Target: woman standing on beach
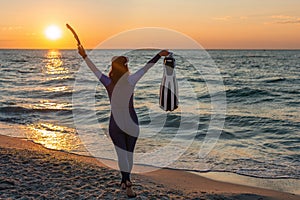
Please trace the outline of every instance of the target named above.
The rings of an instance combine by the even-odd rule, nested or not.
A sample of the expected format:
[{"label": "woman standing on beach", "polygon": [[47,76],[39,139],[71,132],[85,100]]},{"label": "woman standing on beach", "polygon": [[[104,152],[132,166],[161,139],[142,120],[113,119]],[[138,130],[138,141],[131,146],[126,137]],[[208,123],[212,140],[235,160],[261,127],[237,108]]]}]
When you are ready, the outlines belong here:
[{"label": "woman standing on beach", "polygon": [[78,51],[85,61],[87,65],[105,87],[109,96],[111,107],[111,113],[109,125],[109,134],[115,147],[117,153],[119,169],[120,169],[122,177],[121,182],[121,188],[126,190],[128,197],[135,197],[136,195],[132,188],[132,183],[130,179],[130,176],[133,165],[133,154],[135,146],[139,133],[139,125],[137,116],[134,108],[133,101],[134,89],[136,84],[145,73],[163,56],[169,55],[168,50],[162,50],[150,60],[148,61],[146,65],[133,74],[130,74],[127,66],[128,58],[124,56],[116,56],[112,58],[111,68],[108,76],[104,75],[93,63],[88,57],[82,45],[78,45]]}]

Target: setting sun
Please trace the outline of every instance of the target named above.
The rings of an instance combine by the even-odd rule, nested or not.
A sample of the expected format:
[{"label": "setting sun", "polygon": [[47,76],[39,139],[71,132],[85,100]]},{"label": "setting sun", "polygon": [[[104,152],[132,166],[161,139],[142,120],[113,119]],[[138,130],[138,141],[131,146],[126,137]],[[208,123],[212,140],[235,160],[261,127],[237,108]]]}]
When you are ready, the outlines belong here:
[{"label": "setting sun", "polygon": [[61,38],[62,32],[60,28],[59,27],[55,25],[50,25],[52,26],[48,26],[45,31],[45,34],[47,38],[52,40],[56,40],[60,38]]}]

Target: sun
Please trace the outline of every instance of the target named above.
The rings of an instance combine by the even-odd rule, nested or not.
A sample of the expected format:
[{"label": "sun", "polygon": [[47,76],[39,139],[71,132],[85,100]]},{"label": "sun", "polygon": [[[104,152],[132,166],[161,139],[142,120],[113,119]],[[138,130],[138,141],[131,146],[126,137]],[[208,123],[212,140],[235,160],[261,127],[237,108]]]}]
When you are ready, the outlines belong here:
[{"label": "sun", "polygon": [[57,39],[61,38],[62,35],[62,31],[61,30],[58,26],[54,25],[50,25],[52,26],[48,26],[45,30],[45,34],[48,39],[53,40],[57,40]]}]

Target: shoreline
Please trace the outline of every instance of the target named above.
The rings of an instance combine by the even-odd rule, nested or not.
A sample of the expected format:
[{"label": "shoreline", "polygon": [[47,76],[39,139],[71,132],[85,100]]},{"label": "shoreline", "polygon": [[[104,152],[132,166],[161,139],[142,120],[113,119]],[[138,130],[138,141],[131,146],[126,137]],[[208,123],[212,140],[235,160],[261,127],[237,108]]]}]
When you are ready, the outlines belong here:
[{"label": "shoreline", "polygon": [[203,177],[218,181],[229,183],[233,183],[245,186],[255,187],[263,189],[268,189],[281,192],[286,192],[292,194],[300,195],[300,180],[296,179],[286,178],[278,178],[274,179],[266,178],[260,178],[249,176],[241,175],[230,172],[206,172],[208,173],[191,172],[193,173]]},{"label": "shoreline", "polygon": [[[133,174],[133,180],[137,179],[137,192],[140,197],[150,194],[165,198],[171,197],[176,199],[180,197],[191,198],[212,199],[210,198],[245,199],[260,199],[256,197],[264,199],[286,199],[295,200],[300,198],[299,195],[267,189],[236,184],[231,183],[219,174],[219,180],[213,180],[213,177],[208,177],[209,173],[196,174],[180,170],[164,169],[159,169],[156,171],[150,172],[143,174]],[[107,180],[109,184],[119,184],[119,176],[118,171],[110,169],[107,167],[97,159],[92,157],[79,155],[62,151],[48,149],[31,141],[2,135],[0,135],[0,148],[7,149],[3,152],[9,151],[7,152],[13,151],[12,155],[24,151],[34,152],[33,154],[41,155],[46,155],[54,159],[54,166],[58,165],[58,168],[62,167],[66,159],[83,165],[87,164],[103,170],[109,170],[109,176],[112,176],[111,180]],[[124,194],[116,188],[114,191],[109,190],[106,193],[104,188],[101,192],[109,196]],[[26,159],[27,155],[19,155],[18,159]],[[35,164],[34,162],[28,161],[30,166]],[[78,178],[82,178],[85,174],[79,175]],[[70,186],[72,191],[77,189]],[[172,191],[169,193],[165,194],[166,191]],[[21,171],[24,170],[21,164]],[[3,191],[0,189],[0,196]],[[55,173],[50,171],[50,175]],[[102,172],[100,172],[100,177]]]}]

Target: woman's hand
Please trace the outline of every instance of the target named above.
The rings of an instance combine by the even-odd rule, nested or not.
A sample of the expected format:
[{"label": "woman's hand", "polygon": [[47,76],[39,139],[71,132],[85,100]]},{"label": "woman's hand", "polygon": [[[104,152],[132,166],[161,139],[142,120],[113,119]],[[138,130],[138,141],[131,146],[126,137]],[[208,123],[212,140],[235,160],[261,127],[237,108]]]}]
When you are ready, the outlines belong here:
[{"label": "woman's hand", "polygon": [[87,56],[87,55],[85,51],[85,50],[82,45],[78,45],[78,52],[82,57],[84,60]]},{"label": "woman's hand", "polygon": [[169,55],[169,51],[167,50],[161,50],[159,53],[160,56],[168,56]]}]

